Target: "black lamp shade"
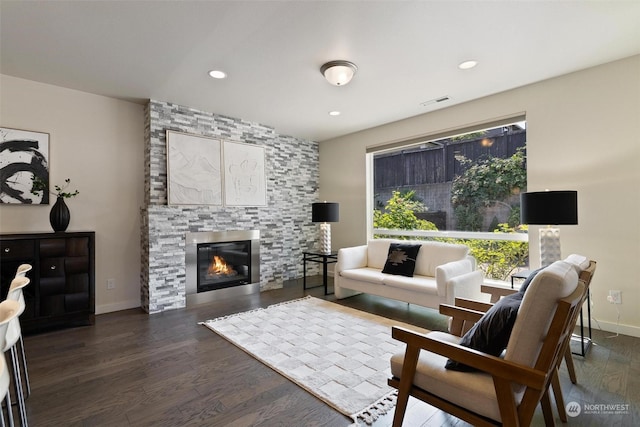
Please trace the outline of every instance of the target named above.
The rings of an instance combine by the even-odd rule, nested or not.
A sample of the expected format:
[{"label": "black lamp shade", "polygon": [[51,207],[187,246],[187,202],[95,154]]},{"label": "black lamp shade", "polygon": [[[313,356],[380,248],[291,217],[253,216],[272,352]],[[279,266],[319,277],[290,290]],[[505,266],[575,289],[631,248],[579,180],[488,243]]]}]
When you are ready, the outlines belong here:
[{"label": "black lamp shade", "polygon": [[547,225],[574,225],[578,224],[577,209],[577,191],[546,191],[542,192],[530,192],[521,194],[521,224]]},{"label": "black lamp shade", "polygon": [[312,203],[312,222],[339,222],[339,204],[331,202],[325,202],[321,203]]}]

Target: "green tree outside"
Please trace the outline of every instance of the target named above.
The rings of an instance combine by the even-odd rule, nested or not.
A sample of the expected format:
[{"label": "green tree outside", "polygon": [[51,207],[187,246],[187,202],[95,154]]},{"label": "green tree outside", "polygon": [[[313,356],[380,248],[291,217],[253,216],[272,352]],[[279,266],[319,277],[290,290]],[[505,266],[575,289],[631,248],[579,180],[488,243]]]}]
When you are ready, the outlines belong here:
[{"label": "green tree outside", "polygon": [[[506,281],[516,268],[525,264],[528,258],[529,252],[529,242],[515,241],[471,239],[459,239],[456,243],[462,243],[468,246],[472,255],[478,261],[478,268],[482,270],[487,278]],[[505,223],[501,223],[493,233],[503,233],[526,232],[528,227],[520,225],[513,227]],[[454,241],[457,239],[448,239]]]},{"label": "green tree outside", "polygon": [[[426,206],[418,200],[416,200],[414,191],[410,191],[402,193],[396,190],[392,192],[392,197],[388,200],[383,211],[376,209],[374,212],[374,219],[373,224],[375,228],[407,230],[437,230],[437,226],[429,221],[416,218],[415,212],[423,212],[427,210]],[[390,236],[378,236],[381,237],[392,237]]]},{"label": "green tree outside", "polygon": [[[526,170],[524,170],[524,153],[520,149],[515,155],[508,159],[491,158],[469,168],[465,174],[454,182],[455,191],[452,195],[452,201],[456,198],[456,213],[464,212],[468,221],[472,220],[478,224],[482,223],[481,208],[496,200],[500,201],[509,196],[513,188],[524,189],[526,185]],[[451,243],[461,243],[469,246],[471,255],[478,261],[478,268],[482,270],[488,279],[506,280],[516,268],[525,264],[529,253],[529,242],[479,239],[421,238],[425,240],[434,240]],[[414,191],[402,192],[395,190],[382,211],[378,209],[374,210],[374,228],[402,230],[438,230],[432,222],[416,218],[415,212],[423,212],[427,210],[423,203],[416,199]],[[519,207],[513,207],[508,223],[498,224],[495,233],[527,232],[527,226],[519,225]],[[379,237],[392,237],[406,240],[410,237],[375,235]],[[476,185],[471,186],[470,182],[477,179]],[[470,205],[464,205],[462,201],[470,202]],[[500,171],[505,172],[504,176],[500,176]],[[474,199],[473,194],[479,196]]]},{"label": "green tree outside", "polygon": [[[462,155],[456,158],[461,164],[469,166],[465,172],[454,179],[451,192],[451,201],[457,221],[457,229],[471,231],[481,231],[483,215],[481,210],[497,202],[504,202],[508,197],[525,189],[527,181],[526,170],[526,158],[524,148],[519,148],[514,155],[508,158],[502,158],[490,157],[473,163]],[[513,211],[509,222],[511,226],[516,226],[520,222],[514,218]]]}]

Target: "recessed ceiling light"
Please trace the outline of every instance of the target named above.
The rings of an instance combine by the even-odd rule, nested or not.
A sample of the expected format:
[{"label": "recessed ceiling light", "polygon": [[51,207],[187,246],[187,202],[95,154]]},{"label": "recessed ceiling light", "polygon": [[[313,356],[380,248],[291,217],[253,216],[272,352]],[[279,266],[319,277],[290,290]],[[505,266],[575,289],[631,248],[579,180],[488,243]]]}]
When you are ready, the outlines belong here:
[{"label": "recessed ceiling light", "polygon": [[209,71],[209,75],[213,78],[218,79],[223,79],[227,77],[227,75],[225,72],[218,70],[211,70],[213,71]]},{"label": "recessed ceiling light", "polygon": [[458,66],[459,69],[465,70],[473,68],[478,64],[478,62],[474,60],[470,60],[462,62]]},{"label": "recessed ceiling light", "polygon": [[338,116],[342,113],[339,111],[330,111],[328,114],[331,116]]}]

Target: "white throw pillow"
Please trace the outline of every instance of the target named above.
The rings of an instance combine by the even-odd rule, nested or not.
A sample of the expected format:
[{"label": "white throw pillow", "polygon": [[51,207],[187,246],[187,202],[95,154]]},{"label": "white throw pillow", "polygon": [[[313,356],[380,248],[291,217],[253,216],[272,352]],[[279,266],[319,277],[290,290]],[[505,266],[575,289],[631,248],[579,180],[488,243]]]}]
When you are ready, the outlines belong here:
[{"label": "white throw pillow", "polygon": [[572,254],[567,257],[564,261],[569,263],[573,265],[576,269],[578,274],[585,270],[589,267],[590,261],[587,257],[580,255],[576,254]]}]

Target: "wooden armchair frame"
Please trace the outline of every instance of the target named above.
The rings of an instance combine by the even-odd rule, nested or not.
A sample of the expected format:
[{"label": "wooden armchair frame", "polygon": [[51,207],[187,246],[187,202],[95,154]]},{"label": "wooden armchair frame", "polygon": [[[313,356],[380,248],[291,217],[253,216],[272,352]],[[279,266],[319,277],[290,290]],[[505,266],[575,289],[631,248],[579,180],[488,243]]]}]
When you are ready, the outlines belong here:
[{"label": "wooden armchair frame", "polygon": [[[489,285],[481,285],[481,292],[491,294],[491,303],[482,303],[474,301],[460,299],[456,299],[454,310],[448,310],[444,314],[441,307],[440,313],[450,316],[459,316],[459,321],[452,321],[452,327],[459,324],[460,320],[470,322],[472,317],[468,314],[464,315],[459,314],[456,309],[458,307],[468,308],[474,310],[478,310],[485,312],[496,302],[502,297],[518,292],[518,290],[508,288],[496,287]],[[579,279],[583,281],[586,286],[584,298],[588,295],[590,284],[596,269],[597,264],[595,260],[590,260],[589,266],[580,272]],[[570,340],[567,340],[564,357],[572,384],[578,383],[570,347]],[[472,323],[460,334],[450,329],[450,333],[461,336],[474,324]],[[578,316],[580,312],[580,309],[575,317],[574,328],[577,323]]]},{"label": "wooden armchair frame", "polygon": [[[420,399],[476,426],[504,425],[509,426],[529,426],[538,403],[542,406],[545,421],[549,426],[554,424],[548,389],[565,349],[565,344],[573,331],[575,315],[584,300],[586,284],[580,280],[575,291],[567,297],[559,300],[556,310],[540,352],[533,368],[496,357],[459,345],[396,327],[392,331],[392,337],[407,344],[400,378],[393,377],[388,380],[389,385],[399,390],[393,425],[395,427],[401,427],[410,395]],[[501,422],[483,416],[417,387],[413,383],[419,356],[421,350],[426,350],[460,362],[484,372],[492,376],[501,419]],[[481,311],[473,309],[461,309],[469,319],[460,323],[462,331],[473,316],[483,315]],[[519,405],[516,398],[512,385],[520,384],[526,387]],[[473,307],[480,308],[482,303],[470,302]],[[446,306],[442,308],[446,313],[453,306]]]},{"label": "wooden armchair frame", "polygon": [[[451,316],[450,333],[454,335],[461,336],[465,334],[480,318],[500,297],[509,295],[518,292],[518,290],[506,288],[493,287],[488,285],[482,285],[483,292],[491,294],[491,303],[487,303],[464,299],[459,298],[455,300],[455,306],[443,305],[440,308],[440,313],[444,315]],[[567,338],[564,344],[563,357],[559,359],[552,381],[552,387],[556,404],[560,419],[564,422],[568,421],[559,378],[559,374],[558,370],[563,359],[565,360],[570,379],[573,384],[577,384],[577,378],[573,358],[570,347],[571,333]],[[595,260],[590,260],[589,266],[580,272],[579,279],[585,283],[585,290],[580,307],[582,308],[589,291],[590,284],[596,269],[597,264]],[[574,329],[578,319],[579,314],[581,310],[577,310],[573,316],[572,324]]]},{"label": "wooden armchair frame", "polygon": [[[589,292],[589,287],[597,265],[596,261],[591,260],[589,266],[584,270],[580,272],[579,279],[585,283],[585,289],[579,305],[580,309],[575,311],[571,320],[571,332],[564,343],[562,353],[564,357],[571,382],[576,385],[577,379],[570,344],[572,334],[575,329],[579,315]],[[562,357],[558,362],[552,380],[552,386],[557,407],[561,421],[567,422],[567,416],[559,378],[559,374],[558,370],[562,361]]]}]

